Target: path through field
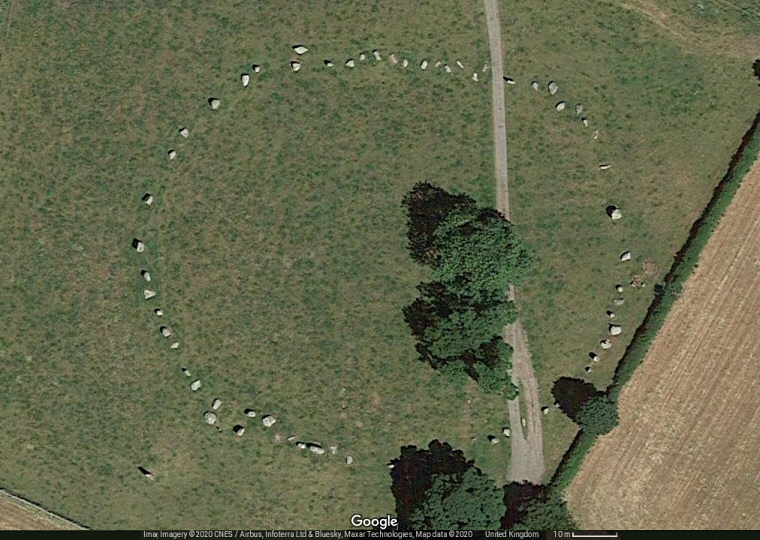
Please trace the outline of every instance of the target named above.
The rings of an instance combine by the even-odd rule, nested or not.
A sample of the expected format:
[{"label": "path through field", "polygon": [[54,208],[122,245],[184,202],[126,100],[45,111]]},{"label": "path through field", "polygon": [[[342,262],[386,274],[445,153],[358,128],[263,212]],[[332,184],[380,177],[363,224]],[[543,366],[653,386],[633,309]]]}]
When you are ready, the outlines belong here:
[{"label": "path through field", "polygon": [[582,528],[669,529],[760,529],[760,515],[756,510],[760,497],[760,402],[757,397],[760,386],[760,252],[760,160],[746,178],[700,258],[699,263],[645,359],[619,397],[621,424],[609,435],[601,439],[591,451],[567,494],[570,507]]},{"label": "path through field", "polygon": [[74,523],[54,515],[31,503],[0,490],[0,530],[79,530],[82,528]]},{"label": "path through field", "polygon": [[[509,480],[519,482],[526,481],[537,484],[542,482],[544,471],[543,443],[538,385],[534,373],[525,332],[519,319],[514,324],[506,326],[503,331],[503,338],[514,348],[512,377],[525,401],[526,413],[526,432],[524,433],[521,424],[521,414],[519,398],[508,402],[511,431],[511,456],[509,474]],[[503,59],[500,24],[497,0],[484,0],[484,4],[488,29],[492,71],[494,139],[495,149],[495,169],[497,193],[497,208],[508,220],[510,216],[508,179],[507,143],[503,65]],[[510,286],[509,297],[514,300],[514,289]]]}]

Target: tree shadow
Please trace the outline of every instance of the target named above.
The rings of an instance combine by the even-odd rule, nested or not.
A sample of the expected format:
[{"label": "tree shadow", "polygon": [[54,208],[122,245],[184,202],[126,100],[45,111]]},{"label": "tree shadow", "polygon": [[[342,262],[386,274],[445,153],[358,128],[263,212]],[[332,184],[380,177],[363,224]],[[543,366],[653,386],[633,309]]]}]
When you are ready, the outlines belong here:
[{"label": "tree shadow", "polygon": [[519,522],[522,516],[522,510],[527,503],[545,494],[547,488],[545,486],[528,483],[520,483],[512,482],[504,486],[504,503],[506,507],[506,511],[505,515],[502,519],[502,528],[507,529],[511,528],[515,523]]},{"label": "tree shadow", "polygon": [[392,492],[396,500],[396,513],[399,529],[405,530],[410,528],[411,518],[414,509],[423,502],[426,491],[432,486],[432,476],[439,474],[451,474],[462,473],[475,464],[472,460],[468,461],[461,450],[455,450],[447,443],[434,440],[429,445],[429,450],[419,449],[414,446],[408,446],[402,447],[400,457],[391,461]]},{"label": "tree shadow", "polygon": [[577,421],[578,414],[584,405],[590,398],[599,393],[594,385],[581,379],[566,377],[562,377],[554,382],[552,389],[552,393],[561,410],[571,419]]}]

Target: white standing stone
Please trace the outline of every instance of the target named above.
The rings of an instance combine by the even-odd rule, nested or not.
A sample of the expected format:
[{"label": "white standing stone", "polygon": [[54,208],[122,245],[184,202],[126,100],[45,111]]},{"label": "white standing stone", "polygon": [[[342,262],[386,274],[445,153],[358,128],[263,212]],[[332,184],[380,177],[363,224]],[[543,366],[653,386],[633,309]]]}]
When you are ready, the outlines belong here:
[{"label": "white standing stone", "polygon": [[214,411],[218,410],[221,406],[222,404],[222,400],[218,398],[216,398],[212,400],[212,404],[211,406]]},{"label": "white standing stone", "polygon": [[140,240],[135,238],[132,242],[132,246],[136,251],[136,252],[140,253],[144,252],[145,248],[145,244]]},{"label": "white standing stone", "polygon": [[349,455],[350,456],[347,456],[345,461],[347,466],[351,466],[352,465],[354,461],[353,457]]},{"label": "white standing stone", "polygon": [[170,347],[172,349],[178,349],[180,345],[179,341],[172,343]]},{"label": "white standing stone", "polygon": [[445,66],[444,64],[444,69],[446,72],[447,73],[451,73],[452,71],[451,67],[447,64]]},{"label": "white standing stone", "polygon": [[608,318],[612,319],[616,316],[614,312],[610,310],[609,309],[606,313],[608,317]]},{"label": "white standing stone", "polygon": [[297,46],[293,46],[293,49],[296,54],[301,55],[305,54],[308,50],[305,46],[301,45],[295,45]]},{"label": "white standing stone", "polygon": [[622,333],[622,330],[621,326],[612,324],[614,325],[609,325],[609,331],[610,335],[615,336],[616,336]]},{"label": "white standing stone", "polygon": [[219,99],[215,98],[210,98],[209,100],[209,104],[212,110],[217,110],[220,106],[221,102]]},{"label": "white standing stone", "polygon": [[243,436],[245,432],[245,428],[241,425],[237,425],[233,427],[233,431],[238,437],[242,437]]},{"label": "white standing stone", "polygon": [[631,260],[631,252],[629,251],[624,251],[620,256],[620,261],[622,262],[626,262]]},{"label": "white standing stone", "polygon": [[196,391],[201,387],[201,383],[200,379],[196,379],[191,383],[190,387],[192,391]]},{"label": "white standing stone", "polygon": [[442,62],[441,61],[437,61],[435,65],[433,66],[436,68],[440,67],[442,64]]},{"label": "white standing stone", "polygon": [[502,429],[502,432],[505,437],[509,437],[511,436],[511,432],[510,428],[506,428],[506,427]]},{"label": "white standing stone", "polygon": [[594,352],[593,352],[589,354],[589,358],[593,361],[591,362],[599,362],[599,355]]},{"label": "white standing stone", "polygon": [[600,132],[598,129],[594,131],[593,136],[592,135],[593,140],[597,140],[599,136]]},{"label": "white standing stone", "polygon": [[148,300],[156,296],[156,292],[152,290],[148,289],[145,289],[143,293],[144,295],[144,299],[147,300]]},{"label": "white standing stone", "polygon": [[166,326],[161,326],[159,330],[160,330],[161,335],[166,338],[170,337],[172,334],[172,332],[170,328]]},{"label": "white standing stone", "polygon": [[172,149],[171,148],[168,152],[168,156],[169,160],[173,160],[176,158],[177,154],[176,150]]},{"label": "white standing stone", "polygon": [[361,54],[360,52],[359,59],[361,61],[365,61],[366,59],[366,55],[363,51]]},{"label": "white standing stone", "polygon": [[461,61],[457,60],[456,63],[459,68],[463,70],[465,69]]},{"label": "white standing stone", "polygon": [[381,61],[382,59],[382,58],[378,50],[376,49],[372,51],[372,53],[376,61]]},{"label": "white standing stone", "polygon": [[160,308],[156,308],[154,311],[154,312],[157,316],[161,317],[164,315],[164,311]]},{"label": "white standing stone", "polygon": [[582,118],[581,120],[584,127],[588,127],[589,126],[589,122],[587,118]]},{"label": "white standing stone", "polygon": [[389,57],[390,62],[395,65],[395,64],[399,64],[398,63],[397,55],[394,53],[392,53]]},{"label": "white standing stone", "polygon": [[426,60],[422,60],[420,67],[422,70],[426,70],[428,65],[428,61]]},{"label": "white standing stone", "polygon": [[184,138],[188,138],[190,133],[188,128],[184,127],[183,127],[179,129],[179,134]]},{"label": "white standing stone", "polygon": [[217,421],[217,416],[212,412],[208,411],[204,413],[204,420],[210,425],[214,425]]},{"label": "white standing stone", "polygon": [[250,76],[247,74],[242,74],[241,77],[241,82],[243,86],[243,87],[247,87],[249,84],[250,80]]},{"label": "white standing stone", "polygon": [[150,206],[153,203],[154,199],[152,195],[148,193],[146,193],[142,198],[142,200],[145,204]]},{"label": "white standing stone", "polygon": [[505,82],[509,85],[515,85],[516,83],[514,79],[505,76],[504,79]]},{"label": "white standing stone", "polygon": [[607,163],[603,163],[599,165],[599,169],[602,170],[607,170],[611,168],[611,164]]},{"label": "white standing stone", "polygon": [[290,64],[291,70],[294,72],[298,72],[301,68],[301,66],[299,62],[297,61],[291,61]]},{"label": "white standing stone", "polygon": [[521,423],[522,427],[526,427],[526,420],[523,416],[521,419]]},{"label": "white standing stone", "polygon": [[313,453],[317,455],[323,455],[326,453],[325,452],[324,448],[320,445],[313,443],[308,445],[309,450]]},{"label": "white standing stone", "polygon": [[276,422],[276,420],[273,416],[269,415],[267,415],[262,418],[262,422],[265,427],[269,427],[273,426]]},{"label": "white standing stone", "polygon": [[244,412],[247,417],[255,417],[256,415],[255,409],[247,408]]},{"label": "white standing stone", "polygon": [[252,67],[253,71],[258,74],[259,73],[261,72],[261,66],[257,64],[253,64]]},{"label": "white standing stone", "polygon": [[539,83],[535,80],[531,82],[531,88],[532,88],[537,91],[539,90]]},{"label": "white standing stone", "polygon": [[551,95],[555,95],[558,90],[558,86],[554,81],[550,81],[548,85],[548,90],[550,94]]},{"label": "white standing stone", "polygon": [[[600,341],[600,347],[605,350],[609,349],[612,347],[612,343],[609,339],[605,339]],[[598,361],[598,357],[596,357],[595,361]]]},{"label": "white standing stone", "polygon": [[325,59],[324,62],[325,66],[329,68],[333,67],[334,65],[333,61],[328,59]]},{"label": "white standing stone", "polygon": [[141,273],[141,275],[146,282],[150,282],[151,281],[151,277],[148,271],[143,269],[140,273]]},{"label": "white standing stone", "polygon": [[575,110],[576,114],[580,115],[583,111],[583,105],[579,103],[577,105],[576,103]]},{"label": "white standing stone", "polygon": [[490,443],[490,444],[495,445],[499,443],[499,438],[493,435],[488,435],[488,437],[487,437]]},{"label": "white standing stone", "polygon": [[306,450],[307,448],[307,447],[306,443],[301,442],[297,442],[296,445],[297,448],[302,450]]},{"label": "white standing stone", "polygon": [[478,76],[477,72],[474,72],[472,76],[472,80],[476,82],[478,81]]},{"label": "white standing stone", "polygon": [[407,59],[403,59],[402,66],[405,68],[407,68],[409,64],[409,61]]},{"label": "white standing stone", "polygon": [[565,109],[566,105],[567,104],[563,101],[559,101],[555,106],[555,110],[558,112],[560,112]]},{"label": "white standing stone", "polygon": [[350,59],[346,61],[345,66],[349,68],[354,68],[355,66],[355,61],[352,59]]},{"label": "white standing stone", "polygon": [[543,415],[548,415],[550,409],[548,408],[550,407],[543,406],[541,410]]}]

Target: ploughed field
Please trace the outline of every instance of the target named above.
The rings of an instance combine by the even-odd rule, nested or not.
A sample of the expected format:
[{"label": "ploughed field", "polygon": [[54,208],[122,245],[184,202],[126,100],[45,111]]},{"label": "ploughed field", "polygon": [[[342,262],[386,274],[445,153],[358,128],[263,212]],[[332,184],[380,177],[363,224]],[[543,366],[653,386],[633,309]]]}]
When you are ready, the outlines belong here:
[{"label": "ploughed field", "polygon": [[619,401],[620,425],[612,433],[598,440],[567,493],[569,506],[582,528],[665,529],[757,529],[760,525],[757,509],[760,474],[760,402],[757,397],[760,386],[760,344],[755,338],[760,328],[756,314],[760,308],[760,213],[760,162],[755,163],[703,252],[697,269],[686,285],[644,361],[621,393]]}]

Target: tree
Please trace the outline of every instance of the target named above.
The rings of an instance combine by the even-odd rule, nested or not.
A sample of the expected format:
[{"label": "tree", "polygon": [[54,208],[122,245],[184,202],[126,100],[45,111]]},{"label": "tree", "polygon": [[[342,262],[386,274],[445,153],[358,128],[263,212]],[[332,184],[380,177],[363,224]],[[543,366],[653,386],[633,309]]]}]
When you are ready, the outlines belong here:
[{"label": "tree", "polygon": [[602,435],[608,433],[618,425],[618,413],[617,404],[606,395],[601,393],[590,398],[583,406],[579,412],[577,417],[577,421],[583,431],[596,435]]},{"label": "tree", "polygon": [[517,523],[513,526],[513,530],[529,530],[533,531],[550,530],[572,530],[578,528],[568,509],[565,501],[555,497],[550,496],[536,498],[527,503],[521,510],[521,516]]},{"label": "tree", "polygon": [[495,295],[506,296],[510,284],[518,282],[523,278],[530,265],[528,253],[510,223],[494,209],[467,208],[453,210],[433,233],[435,258],[433,266],[433,275],[435,280],[442,283],[454,294],[470,298],[476,302]]},{"label": "tree", "polygon": [[485,363],[478,363],[474,365],[477,375],[477,382],[483,391],[493,394],[505,394],[506,399],[512,399],[517,396],[518,390],[512,381],[510,373],[512,367],[511,360],[512,348],[499,338],[499,342],[509,349],[509,353],[502,353],[498,358],[494,365],[489,365]]},{"label": "tree", "polygon": [[435,257],[433,235],[438,226],[442,223],[451,212],[458,209],[475,208],[475,201],[467,195],[449,193],[441,188],[428,183],[417,183],[403,199],[402,206],[407,209],[408,221],[408,233],[410,254],[417,263],[425,265],[432,265]]},{"label": "tree", "polygon": [[461,473],[435,475],[421,505],[414,509],[411,519],[412,527],[416,530],[481,530],[498,528],[506,507],[503,501],[503,492],[480,470],[473,466]]},{"label": "tree", "polygon": [[391,462],[394,466],[391,470],[392,484],[391,489],[396,501],[396,514],[399,521],[399,527],[403,530],[411,528],[411,516],[414,509],[423,503],[427,491],[431,488],[433,476],[442,475],[461,474],[474,465],[473,461],[467,460],[461,450],[455,450],[447,443],[434,440],[428,445],[428,449],[419,449],[414,446],[406,446],[401,448],[401,456]]}]

